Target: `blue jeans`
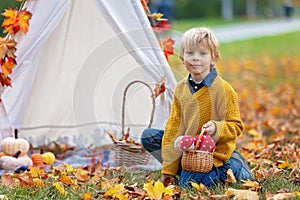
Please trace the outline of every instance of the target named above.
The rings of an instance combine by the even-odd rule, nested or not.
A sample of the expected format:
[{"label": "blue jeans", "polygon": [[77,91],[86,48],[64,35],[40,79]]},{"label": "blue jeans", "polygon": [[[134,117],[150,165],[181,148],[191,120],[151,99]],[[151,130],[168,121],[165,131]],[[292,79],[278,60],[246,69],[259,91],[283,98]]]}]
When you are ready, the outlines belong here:
[{"label": "blue jeans", "polygon": [[[195,182],[199,184],[202,183],[207,186],[210,187],[214,185],[218,182],[224,183],[227,178],[227,170],[232,169],[234,175],[237,180],[241,180],[254,179],[254,176],[251,171],[242,155],[238,151],[234,151],[230,159],[220,167],[213,167],[211,171],[207,173],[193,172],[186,171],[181,168],[179,184],[181,186],[190,186],[190,182]],[[158,161],[162,163],[161,150],[161,144],[164,130],[149,128],[143,131],[141,138],[141,142],[142,146],[154,156]]]}]

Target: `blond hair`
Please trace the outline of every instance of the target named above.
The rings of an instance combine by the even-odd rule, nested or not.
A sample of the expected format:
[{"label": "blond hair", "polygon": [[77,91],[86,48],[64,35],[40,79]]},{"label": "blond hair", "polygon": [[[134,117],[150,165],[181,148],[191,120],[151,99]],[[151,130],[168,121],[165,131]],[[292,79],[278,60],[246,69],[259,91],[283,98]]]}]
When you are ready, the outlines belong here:
[{"label": "blond hair", "polygon": [[193,28],[186,31],[182,37],[180,47],[180,58],[183,59],[183,56],[186,49],[194,48],[198,46],[200,44],[206,44],[209,49],[211,53],[211,57],[216,63],[220,58],[219,44],[215,34],[209,29],[204,27],[201,27],[197,28]]}]

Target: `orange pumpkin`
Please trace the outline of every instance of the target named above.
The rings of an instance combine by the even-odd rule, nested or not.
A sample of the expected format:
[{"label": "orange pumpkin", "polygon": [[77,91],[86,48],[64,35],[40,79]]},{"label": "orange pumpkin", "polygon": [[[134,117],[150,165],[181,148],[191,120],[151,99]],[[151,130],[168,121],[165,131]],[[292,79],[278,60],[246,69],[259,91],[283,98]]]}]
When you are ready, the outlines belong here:
[{"label": "orange pumpkin", "polygon": [[34,154],[31,155],[31,159],[32,161],[34,166],[42,166],[44,163],[42,155],[38,153]]},{"label": "orange pumpkin", "polygon": [[5,156],[7,155],[3,152],[0,152],[0,157]]}]

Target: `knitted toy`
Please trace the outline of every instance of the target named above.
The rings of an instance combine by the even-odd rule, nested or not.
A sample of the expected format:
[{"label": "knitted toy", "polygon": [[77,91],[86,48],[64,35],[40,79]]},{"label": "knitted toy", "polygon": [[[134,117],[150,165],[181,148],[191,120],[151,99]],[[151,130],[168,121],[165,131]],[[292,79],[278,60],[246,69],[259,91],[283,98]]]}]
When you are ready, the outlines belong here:
[{"label": "knitted toy", "polygon": [[197,141],[199,137],[199,135],[198,135],[194,137],[187,135],[183,136],[180,136],[176,139],[174,144],[176,149],[181,152],[182,152],[194,149],[198,150],[205,151],[213,152],[215,149],[216,148],[215,143],[212,138],[208,135],[202,135],[202,137],[201,137],[198,145],[196,148]]}]

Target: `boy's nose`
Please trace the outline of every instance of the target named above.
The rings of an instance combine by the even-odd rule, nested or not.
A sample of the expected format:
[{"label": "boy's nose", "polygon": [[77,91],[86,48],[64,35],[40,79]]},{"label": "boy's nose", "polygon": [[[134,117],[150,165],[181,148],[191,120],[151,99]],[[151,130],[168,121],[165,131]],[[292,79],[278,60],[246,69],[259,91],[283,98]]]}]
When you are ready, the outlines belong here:
[{"label": "boy's nose", "polygon": [[193,55],[193,60],[199,60],[200,59],[200,55],[196,53]]}]

